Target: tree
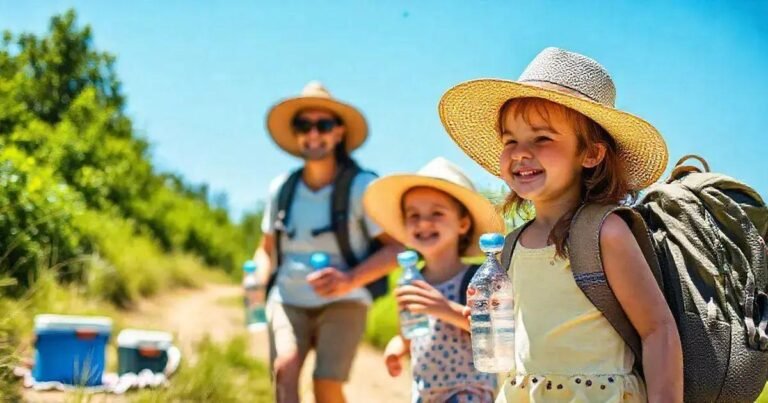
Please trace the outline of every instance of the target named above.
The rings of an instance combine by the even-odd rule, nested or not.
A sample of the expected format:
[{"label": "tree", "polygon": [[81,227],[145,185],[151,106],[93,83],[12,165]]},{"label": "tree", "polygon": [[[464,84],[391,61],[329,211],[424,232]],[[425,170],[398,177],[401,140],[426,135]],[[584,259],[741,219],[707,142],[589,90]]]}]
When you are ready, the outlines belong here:
[{"label": "tree", "polygon": [[115,57],[109,53],[94,51],[91,28],[87,26],[79,30],[76,25],[76,15],[73,9],[61,16],[54,16],[51,20],[48,37],[39,38],[32,34],[19,35],[18,44],[20,51],[17,57],[21,72],[28,78],[21,93],[22,100],[35,115],[45,122],[53,124],[58,122],[71,104],[86,87],[94,88],[100,105],[122,111],[124,99],[120,91],[121,86],[114,69]]},{"label": "tree", "polygon": [[220,194],[210,197],[207,184],[188,184],[181,176],[157,172],[151,162],[148,142],[135,134],[131,120],[124,113],[125,100],[114,66],[115,56],[94,48],[91,27],[77,25],[75,11],[68,11],[64,15],[52,17],[47,35],[4,33],[0,45],[0,207],[0,270],[14,273],[22,285],[38,266],[59,266],[93,250],[94,234],[82,235],[74,224],[80,211],[97,211],[100,217],[130,223],[137,234],[147,235],[167,251],[181,250],[199,255],[210,265],[219,265],[233,271],[252,250],[246,248],[242,229],[230,221],[226,209],[226,195]]}]

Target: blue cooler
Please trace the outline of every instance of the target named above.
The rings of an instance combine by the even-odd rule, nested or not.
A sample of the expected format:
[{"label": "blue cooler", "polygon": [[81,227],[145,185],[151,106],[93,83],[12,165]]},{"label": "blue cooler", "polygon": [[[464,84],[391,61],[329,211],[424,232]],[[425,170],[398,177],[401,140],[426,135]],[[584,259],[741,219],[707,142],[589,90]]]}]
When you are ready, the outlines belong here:
[{"label": "blue cooler", "polygon": [[118,352],[118,372],[121,376],[126,373],[135,373],[137,374],[143,370],[147,369],[157,374],[164,373],[169,359],[169,351],[172,346],[173,336],[169,333],[158,331],[153,331],[133,329],[124,329],[119,334],[117,338]]},{"label": "blue cooler", "polygon": [[104,317],[90,317],[42,314],[35,317],[36,350],[35,357],[35,362],[32,374],[36,382],[46,382],[53,381],[71,385],[86,386],[96,386],[102,384],[102,377],[105,367],[105,350],[111,331],[112,323],[111,319]]}]

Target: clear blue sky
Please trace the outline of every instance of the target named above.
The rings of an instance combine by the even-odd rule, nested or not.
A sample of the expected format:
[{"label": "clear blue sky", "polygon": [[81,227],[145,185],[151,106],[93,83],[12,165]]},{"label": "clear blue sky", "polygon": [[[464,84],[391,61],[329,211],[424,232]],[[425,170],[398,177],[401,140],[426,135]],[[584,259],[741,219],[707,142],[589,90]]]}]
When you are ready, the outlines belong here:
[{"label": "clear blue sky", "polygon": [[308,80],[320,79],[336,96],[360,107],[368,117],[372,137],[356,155],[363,164],[383,174],[416,169],[439,154],[463,166],[479,186],[498,188],[502,184],[463,155],[444,133],[435,108],[443,91],[461,81],[483,77],[516,78],[533,56],[546,46],[559,46],[589,55],[608,67],[617,85],[617,105],[650,121],[666,136],[672,162],[685,153],[698,153],[709,159],[714,169],[747,181],[768,198],[768,3],[764,1],[657,1],[595,2],[449,1],[154,1],[0,0],[0,29],[44,33],[50,16],[74,6],[82,23],[93,26],[96,46],[118,56],[117,70],[128,99],[128,110],[141,134],[151,141],[154,162],[163,170],[179,172],[191,181],[209,183],[213,190],[227,192],[234,218],[264,199],[270,179],[300,162],[279,151],[267,136],[264,126],[265,111],[278,99],[298,93]]}]

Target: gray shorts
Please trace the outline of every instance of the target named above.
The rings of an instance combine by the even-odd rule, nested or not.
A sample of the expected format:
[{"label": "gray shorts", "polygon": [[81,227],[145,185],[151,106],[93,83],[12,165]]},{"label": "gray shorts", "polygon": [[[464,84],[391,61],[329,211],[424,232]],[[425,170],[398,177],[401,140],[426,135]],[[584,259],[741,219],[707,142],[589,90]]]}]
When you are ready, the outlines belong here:
[{"label": "gray shorts", "polygon": [[277,357],[298,352],[303,361],[310,349],[314,349],[316,354],[316,364],[313,374],[313,379],[330,380],[344,382],[348,380],[353,360],[365,330],[368,307],[364,303],[343,301],[316,308],[303,308],[271,302],[266,306],[270,344],[270,356],[272,364]]}]

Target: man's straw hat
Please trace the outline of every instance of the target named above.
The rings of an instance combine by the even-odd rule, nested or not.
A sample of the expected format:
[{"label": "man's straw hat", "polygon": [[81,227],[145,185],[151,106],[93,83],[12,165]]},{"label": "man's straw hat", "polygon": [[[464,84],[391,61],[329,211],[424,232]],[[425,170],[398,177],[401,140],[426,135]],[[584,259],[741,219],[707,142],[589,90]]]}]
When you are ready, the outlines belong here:
[{"label": "man's straw hat", "polygon": [[320,83],[315,80],[306,85],[299,96],[285,99],[275,105],[269,112],[267,118],[267,129],[276,144],[288,153],[297,156],[301,155],[292,126],[292,121],[298,112],[309,109],[317,109],[328,110],[340,118],[346,129],[344,140],[346,150],[350,153],[362,145],[367,137],[368,130],[366,120],[360,111],[354,107],[333,98],[329,91]]}]

